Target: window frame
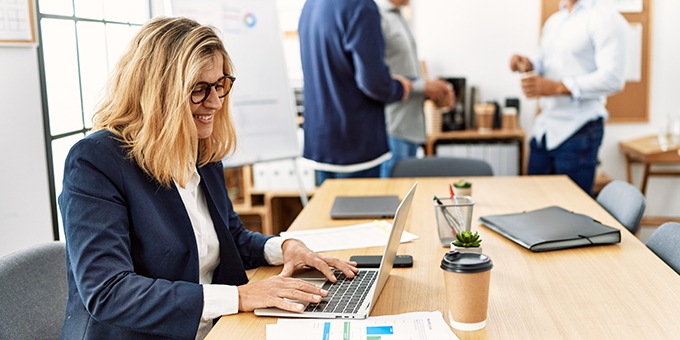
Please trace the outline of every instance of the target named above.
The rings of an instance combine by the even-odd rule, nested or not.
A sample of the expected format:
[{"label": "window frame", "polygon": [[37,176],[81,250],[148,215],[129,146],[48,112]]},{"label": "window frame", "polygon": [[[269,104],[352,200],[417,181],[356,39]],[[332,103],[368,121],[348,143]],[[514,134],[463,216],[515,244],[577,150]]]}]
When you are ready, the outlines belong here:
[{"label": "window frame", "polygon": [[[78,135],[84,138],[90,129],[85,121],[85,110],[83,100],[83,86],[81,72],[81,67],[80,52],[78,46],[79,39],[77,26],[78,22],[88,22],[101,23],[105,25],[112,24],[124,25],[142,27],[140,23],[125,22],[113,20],[85,18],[76,15],[75,6],[75,2],[71,1],[74,9],[73,15],[67,15],[45,14],[40,11],[39,0],[35,1],[37,19],[36,24],[38,44],[37,50],[40,85],[45,150],[50,201],[53,236],[54,240],[60,240],[60,223],[56,187],[57,180],[63,180],[55,178],[55,172],[54,155],[52,147],[53,141]],[[43,46],[42,19],[52,19],[69,21],[73,22],[75,29],[76,54],[78,74],[78,87],[80,106],[81,128],[53,135],[51,131],[50,118],[50,113],[47,89],[47,83],[45,63],[45,58]],[[146,1],[149,11],[149,19],[153,16],[152,11],[152,0]]]}]

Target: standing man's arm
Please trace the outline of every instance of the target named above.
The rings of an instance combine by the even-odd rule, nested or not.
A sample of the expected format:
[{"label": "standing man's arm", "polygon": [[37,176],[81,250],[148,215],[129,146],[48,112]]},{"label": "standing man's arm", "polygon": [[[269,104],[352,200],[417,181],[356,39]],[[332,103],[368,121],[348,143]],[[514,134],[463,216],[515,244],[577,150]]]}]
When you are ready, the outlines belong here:
[{"label": "standing man's arm", "polygon": [[512,71],[526,72],[535,70],[535,74],[530,74],[523,78],[521,82],[523,92],[529,98],[541,96],[568,95],[576,100],[581,99],[598,98],[622,90],[625,84],[625,60],[627,25],[619,13],[607,13],[610,15],[598,16],[591,20],[589,33],[594,46],[596,67],[594,71],[585,74],[566,77],[558,81],[547,79],[542,76],[542,67],[540,57],[537,61],[536,67],[529,58],[523,56],[515,55],[511,58],[510,66]]},{"label": "standing man's arm", "polygon": [[525,75],[521,81],[522,90],[527,98],[532,98],[540,96],[565,95],[571,95],[570,91],[562,81],[554,81],[534,73],[534,65],[527,56],[513,55],[510,61],[510,67],[513,72],[532,72]]},{"label": "standing man's arm", "polygon": [[586,98],[596,98],[609,95],[623,89],[625,85],[625,65],[626,43],[628,24],[619,13],[615,12],[608,16],[599,16],[590,21],[591,31],[591,39],[594,45],[596,70],[586,74],[564,78],[563,82],[570,90],[574,99]]},{"label": "standing man's arm", "polygon": [[398,76],[392,77],[387,66],[384,62],[384,54],[385,44],[381,27],[381,18],[377,7],[374,2],[371,7],[357,10],[347,26],[345,41],[345,49],[352,54],[355,70],[355,79],[360,90],[369,97],[381,102],[388,103],[395,102],[407,98],[412,86],[412,82],[404,77]]}]

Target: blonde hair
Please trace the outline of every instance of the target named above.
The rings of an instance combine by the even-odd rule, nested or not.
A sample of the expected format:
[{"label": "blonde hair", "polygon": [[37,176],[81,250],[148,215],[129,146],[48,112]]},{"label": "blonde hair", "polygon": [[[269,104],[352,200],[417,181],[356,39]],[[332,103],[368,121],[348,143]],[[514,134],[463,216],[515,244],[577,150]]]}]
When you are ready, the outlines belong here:
[{"label": "blonde hair", "polygon": [[191,175],[194,165],[203,166],[211,162],[219,161],[236,148],[236,135],[229,110],[228,97],[214,117],[212,136],[199,140],[190,107],[190,94],[202,71],[212,65],[215,57],[223,57],[224,74],[231,74],[232,64],[222,42],[212,27],[201,25],[192,19],[159,17],[151,20],[143,26],[121,58],[107,83],[105,97],[93,116],[94,125],[93,130],[108,130],[115,134],[128,150],[128,156],[144,171],[164,186],[169,187],[173,179],[184,188]]}]

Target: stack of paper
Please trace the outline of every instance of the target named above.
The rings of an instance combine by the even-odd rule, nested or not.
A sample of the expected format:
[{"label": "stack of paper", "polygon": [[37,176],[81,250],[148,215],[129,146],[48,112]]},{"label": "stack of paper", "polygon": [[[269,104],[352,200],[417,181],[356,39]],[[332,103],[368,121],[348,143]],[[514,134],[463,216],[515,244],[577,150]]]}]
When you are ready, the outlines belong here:
[{"label": "stack of paper", "polygon": [[273,340],[393,340],[400,339],[423,340],[454,340],[458,339],[445,322],[440,312],[417,312],[388,316],[382,316],[351,320],[347,319],[333,319],[329,320],[317,319],[279,319],[277,324],[266,325],[266,340]]},{"label": "stack of paper", "polygon": [[[384,220],[377,221],[343,227],[317,229],[283,232],[279,235],[286,238],[293,238],[303,241],[307,247],[316,252],[336,250],[352,249],[379,246],[386,246],[389,235],[392,225],[388,222]],[[401,238],[401,243],[409,242],[419,237],[408,232],[404,231]]]}]

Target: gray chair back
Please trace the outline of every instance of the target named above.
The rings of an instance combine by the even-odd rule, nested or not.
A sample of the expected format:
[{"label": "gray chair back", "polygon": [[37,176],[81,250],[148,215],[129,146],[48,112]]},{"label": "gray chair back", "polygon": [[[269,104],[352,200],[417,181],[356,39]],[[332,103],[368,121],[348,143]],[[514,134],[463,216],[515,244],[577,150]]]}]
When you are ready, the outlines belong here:
[{"label": "gray chair back", "polygon": [[54,241],[42,244],[12,253],[0,258],[0,339],[7,340],[30,339],[59,339],[64,319],[68,294],[67,279],[65,259],[65,242]]},{"label": "gray chair back", "polygon": [[667,222],[662,225],[656,230],[652,234],[646,245],[651,250],[680,275],[680,223],[674,222]]},{"label": "gray chair back", "polygon": [[493,176],[493,171],[490,165],[484,160],[450,157],[428,157],[424,158],[408,158],[398,161],[393,167],[390,174],[391,178],[416,177],[442,177],[465,176]]},{"label": "gray chair back", "polygon": [[637,234],[646,205],[644,196],[636,187],[624,181],[618,180],[614,180],[606,185],[601,191],[596,198],[597,202],[633,234]]}]

